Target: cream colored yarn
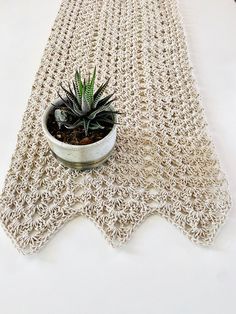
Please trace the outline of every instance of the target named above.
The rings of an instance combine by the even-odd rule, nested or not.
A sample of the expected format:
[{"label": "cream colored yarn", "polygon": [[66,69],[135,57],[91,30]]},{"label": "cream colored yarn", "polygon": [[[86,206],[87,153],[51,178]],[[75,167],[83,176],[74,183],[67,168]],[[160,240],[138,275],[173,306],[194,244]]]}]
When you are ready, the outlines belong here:
[{"label": "cream colored yarn", "polygon": [[[183,30],[175,0],[64,0],[62,4],[54,25],[33,86],[32,92],[18,137],[17,146],[6,180],[4,189],[1,197],[0,218],[4,227],[22,253],[31,253],[41,248],[57,230],[74,217],[84,215],[91,219],[104,233],[106,237],[114,246],[127,241],[136,227],[149,215],[158,214],[164,217],[179,228],[193,241],[203,244],[211,243],[220,225],[224,222],[230,203],[226,182],[221,170],[206,129],[206,123],[189,63],[186,44]],[[45,108],[55,99],[60,82],[71,80],[76,68],[80,67],[83,71],[92,70],[96,64],[99,84],[111,76],[108,92],[115,90],[118,98],[115,107],[124,113],[120,120],[117,143],[114,153],[107,163],[98,169],[81,172],[64,168],[52,156],[41,129],[41,117]]]}]

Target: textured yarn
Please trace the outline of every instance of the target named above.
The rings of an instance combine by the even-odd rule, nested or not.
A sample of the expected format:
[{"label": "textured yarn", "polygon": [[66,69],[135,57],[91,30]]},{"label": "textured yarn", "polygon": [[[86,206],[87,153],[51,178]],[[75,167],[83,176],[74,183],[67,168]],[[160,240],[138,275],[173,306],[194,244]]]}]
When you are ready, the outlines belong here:
[{"label": "textured yarn", "polygon": [[[181,20],[175,0],[64,0],[61,5],[32,88],[32,93],[23,120],[23,124],[18,136],[17,145],[6,179],[0,203],[0,220],[19,250],[25,253],[31,253],[41,248],[57,230],[70,220],[79,215],[86,216],[98,226],[113,245],[118,245],[127,241],[134,230],[148,215],[159,214],[176,226],[193,241],[202,244],[210,244],[220,226],[224,221],[230,205],[227,183],[222,173],[206,128],[206,120],[200,103],[188,57],[186,41]],[[124,113],[119,119],[117,144],[112,155],[106,163],[99,168],[82,172],[65,168],[52,156],[41,128],[41,117],[46,107],[56,98],[60,83],[72,80],[76,68],[81,68],[84,76],[97,65],[97,82],[101,83],[111,76],[107,93],[115,91],[118,99],[115,104],[116,108]]]}]

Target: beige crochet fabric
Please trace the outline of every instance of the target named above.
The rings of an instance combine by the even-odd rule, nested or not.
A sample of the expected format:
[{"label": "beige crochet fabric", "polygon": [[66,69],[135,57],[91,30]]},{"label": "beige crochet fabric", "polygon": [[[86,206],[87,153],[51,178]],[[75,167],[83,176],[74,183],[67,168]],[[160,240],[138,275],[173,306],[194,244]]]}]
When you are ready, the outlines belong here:
[{"label": "beige crochet fabric", "polygon": [[[41,248],[55,232],[67,222],[78,215],[84,215],[96,223],[113,245],[121,244],[128,240],[135,228],[149,215],[158,214],[164,217],[179,228],[193,241],[203,244],[211,243],[220,225],[224,222],[230,203],[226,181],[221,171],[206,129],[206,123],[189,64],[184,34],[175,0],[64,0],[62,4],[51,33],[39,70],[37,74],[18,138],[17,147],[6,180],[1,200],[0,218],[6,230],[22,253],[31,253]],[[108,93],[115,90],[117,97],[116,108],[125,114],[121,117],[116,148],[110,159],[99,169],[81,172],[64,168],[52,156],[41,129],[41,117],[45,108],[56,98],[59,84],[72,79],[76,68],[80,67],[83,73],[92,70],[96,64],[98,75],[97,82],[102,82],[111,76]]]}]

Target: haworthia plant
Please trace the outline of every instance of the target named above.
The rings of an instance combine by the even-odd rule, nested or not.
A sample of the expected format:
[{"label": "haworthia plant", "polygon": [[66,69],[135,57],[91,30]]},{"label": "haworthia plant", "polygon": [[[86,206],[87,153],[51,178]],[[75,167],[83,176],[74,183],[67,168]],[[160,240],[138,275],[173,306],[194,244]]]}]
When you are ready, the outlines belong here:
[{"label": "haworthia plant", "polygon": [[108,84],[109,79],[98,88],[94,94],[94,90],[96,75],[96,69],[95,67],[91,80],[90,78],[82,80],[81,72],[76,71],[73,83],[66,88],[61,83],[61,87],[66,96],[62,97],[60,93],[57,93],[62,101],[61,105],[54,105],[55,107],[54,116],[59,128],[64,127],[68,129],[74,129],[79,127],[83,127],[86,137],[90,130],[103,129],[107,125],[111,125],[116,124],[115,115],[119,113],[112,108],[111,105],[116,99],[111,97],[115,94],[112,94],[102,98],[104,92]]}]

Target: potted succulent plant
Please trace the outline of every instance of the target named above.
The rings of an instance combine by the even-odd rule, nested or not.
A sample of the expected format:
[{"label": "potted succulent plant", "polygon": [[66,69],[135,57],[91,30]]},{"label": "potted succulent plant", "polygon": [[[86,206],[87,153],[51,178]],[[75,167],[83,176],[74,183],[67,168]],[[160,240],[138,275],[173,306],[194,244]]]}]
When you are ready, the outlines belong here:
[{"label": "potted succulent plant", "polygon": [[110,155],[114,147],[116,140],[116,133],[117,115],[119,112],[115,111],[112,104],[115,100],[114,93],[102,98],[102,96],[108,84],[109,79],[104,83],[94,92],[95,81],[96,77],[96,68],[95,68],[91,79],[86,80],[82,80],[80,72],[76,71],[75,78],[72,85],[68,84],[68,89],[61,84],[61,88],[64,93],[64,96],[58,93],[59,98],[44,111],[42,122],[42,127],[52,152],[55,157],[65,166],[78,169],[88,169],[96,167],[102,164]]}]

